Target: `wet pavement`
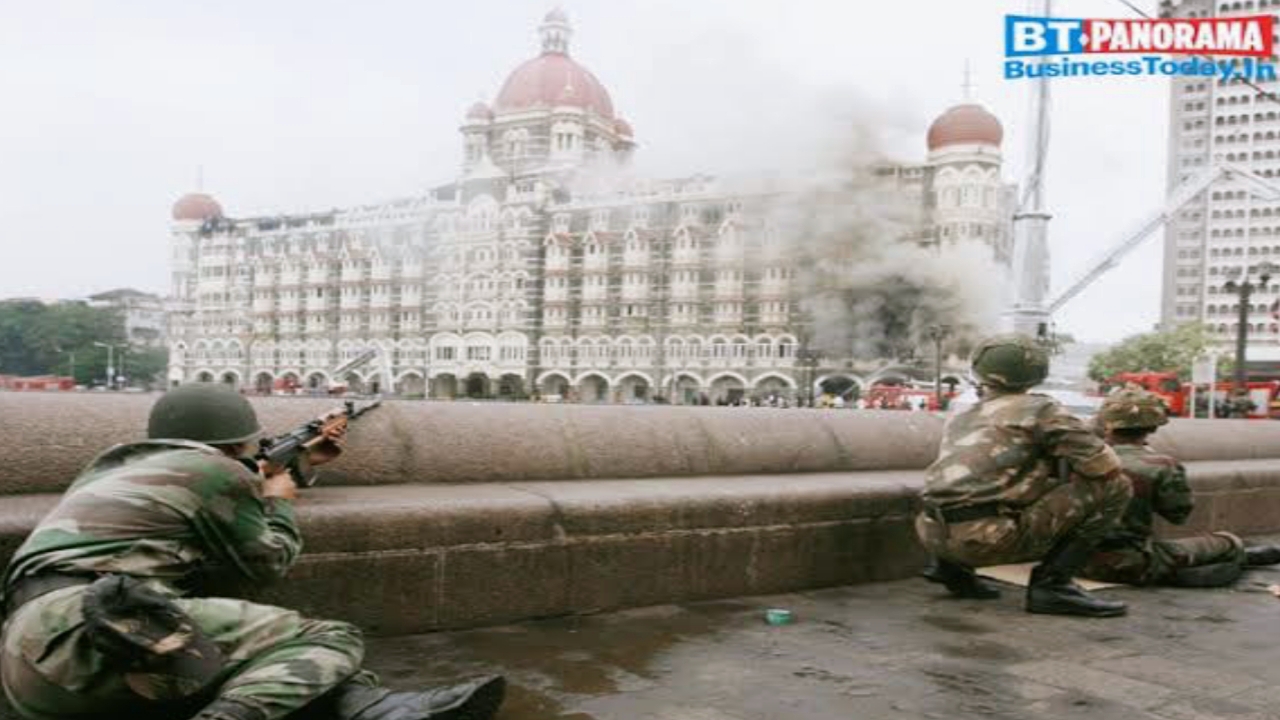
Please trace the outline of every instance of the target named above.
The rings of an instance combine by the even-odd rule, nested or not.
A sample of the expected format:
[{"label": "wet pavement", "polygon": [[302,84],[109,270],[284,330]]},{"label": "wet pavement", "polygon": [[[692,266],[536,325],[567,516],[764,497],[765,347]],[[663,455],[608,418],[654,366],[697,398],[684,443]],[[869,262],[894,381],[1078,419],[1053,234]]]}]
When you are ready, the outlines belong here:
[{"label": "wet pavement", "polygon": [[[1021,609],[1021,590],[1010,587],[1001,601],[951,601],[921,579],[776,596],[651,608],[601,615],[536,621],[505,627],[372,641],[367,664],[400,687],[482,672],[505,672],[513,685],[500,720],[776,720],[784,718],[1054,718],[1199,720],[1280,718],[1280,601],[1265,589],[1280,579],[1280,570],[1251,572],[1234,590],[1107,590],[1132,604],[1129,617],[1095,620],[1026,615]],[[797,615],[793,625],[772,627],[762,619],[767,607],[786,607]]]},{"label": "wet pavement", "polygon": [[[1257,720],[1280,717],[1280,602],[1266,587],[1280,581],[1280,570],[1253,571],[1232,590],[1120,589],[1105,591],[1130,603],[1129,617],[1101,620],[1032,616],[1021,611],[1021,589],[1007,587],[1003,599],[988,602],[951,600],[921,579],[782,595],[648,608],[598,615],[548,619],[485,629],[371,640],[366,662],[390,685],[405,689],[480,673],[504,672],[512,684],[499,720],[718,720],[976,718],[986,719],[1085,718],[1092,720]],[[783,607],[795,613],[794,624],[774,627],[764,621],[765,608]],[[15,717],[0,707],[0,719]]]}]

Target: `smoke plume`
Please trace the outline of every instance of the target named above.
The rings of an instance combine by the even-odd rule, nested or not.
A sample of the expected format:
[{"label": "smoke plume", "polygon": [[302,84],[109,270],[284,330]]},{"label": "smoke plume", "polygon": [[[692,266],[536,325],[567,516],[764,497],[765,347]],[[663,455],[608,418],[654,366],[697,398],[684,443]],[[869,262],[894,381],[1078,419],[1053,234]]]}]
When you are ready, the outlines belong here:
[{"label": "smoke plume", "polygon": [[976,337],[990,331],[997,321],[1005,273],[996,263],[991,248],[978,240],[942,246],[920,237],[927,220],[919,185],[909,187],[881,171],[893,165],[878,149],[872,132],[849,123],[842,138],[831,140],[823,167],[798,186],[776,198],[769,217],[790,244],[797,271],[796,286],[801,289],[801,309],[809,321],[809,347],[830,358],[898,360],[933,355],[930,327],[947,326],[947,347],[963,353]]}]

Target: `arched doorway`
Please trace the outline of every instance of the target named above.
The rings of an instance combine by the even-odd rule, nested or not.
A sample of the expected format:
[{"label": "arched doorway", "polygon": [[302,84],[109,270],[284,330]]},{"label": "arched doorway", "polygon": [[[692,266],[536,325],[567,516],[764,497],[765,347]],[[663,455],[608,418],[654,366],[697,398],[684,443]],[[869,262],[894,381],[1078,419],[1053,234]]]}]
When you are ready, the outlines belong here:
[{"label": "arched doorway", "polygon": [[197,374],[196,379],[197,382],[206,383],[211,383],[214,381],[214,377],[212,373],[208,371],[202,371]]},{"label": "arched doorway", "polygon": [[307,377],[306,386],[309,392],[313,394],[322,394],[327,393],[329,384],[327,377],[322,373],[316,372],[311,374]]},{"label": "arched doorway", "polygon": [[819,381],[818,393],[829,395],[833,397],[841,397],[848,402],[855,402],[861,397],[861,387],[855,379],[845,375],[832,375]]},{"label": "arched doorway", "polygon": [[300,386],[299,376],[293,372],[286,372],[275,382],[276,387],[290,394],[295,394]]},{"label": "arched doorway", "polygon": [[426,383],[424,378],[419,374],[415,372],[410,372],[402,376],[398,384],[397,390],[397,394],[404,397],[418,399],[426,396]]},{"label": "arched doorway", "polygon": [[784,377],[777,375],[767,375],[756,380],[754,387],[754,398],[763,404],[774,405],[794,400],[795,386],[787,381]]},{"label": "arched doorway", "polygon": [[676,379],[673,402],[677,404],[694,405],[700,404],[701,398],[701,383],[696,377],[688,375],[681,375]]},{"label": "arched doorway", "polygon": [[498,397],[502,399],[511,400],[519,400],[525,398],[524,385],[524,379],[518,375],[509,373],[501,376],[498,382]]},{"label": "arched doorway", "polygon": [[465,394],[467,398],[478,399],[485,399],[490,397],[490,382],[488,377],[482,373],[477,372],[468,375],[464,383]]},{"label": "arched doorway", "polygon": [[541,389],[541,395],[545,400],[553,402],[563,402],[568,399],[570,388],[570,382],[568,378],[557,373],[545,376],[539,384]]},{"label": "arched doorway", "polygon": [[623,377],[617,383],[618,401],[625,404],[647,403],[650,399],[651,387],[647,379],[637,374],[631,374]]},{"label": "arched doorway", "polygon": [[710,396],[712,404],[719,405],[732,405],[740,403],[744,398],[746,390],[746,385],[740,377],[732,374],[726,374],[718,377],[713,380],[710,387]]},{"label": "arched doorway", "polygon": [[348,392],[359,394],[364,394],[366,391],[366,382],[357,374],[353,372],[347,374],[344,379],[344,384]]},{"label": "arched doorway", "polygon": [[432,380],[432,397],[438,399],[455,399],[458,395],[458,381],[455,375],[449,374],[436,375]]},{"label": "arched doorway", "polygon": [[262,395],[270,395],[272,390],[273,378],[269,373],[261,372],[256,375],[254,382],[254,389],[257,394]]},{"label": "arched doorway", "polygon": [[607,379],[599,375],[593,374],[582,378],[579,382],[579,394],[581,402],[588,403],[604,403],[608,400],[609,383]]}]

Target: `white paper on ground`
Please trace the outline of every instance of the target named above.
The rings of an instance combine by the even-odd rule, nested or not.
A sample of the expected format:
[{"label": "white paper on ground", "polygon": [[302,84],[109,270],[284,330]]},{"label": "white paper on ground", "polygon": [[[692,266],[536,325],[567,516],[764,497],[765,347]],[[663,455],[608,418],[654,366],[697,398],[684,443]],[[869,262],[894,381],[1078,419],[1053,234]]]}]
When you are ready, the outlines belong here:
[{"label": "white paper on ground", "polygon": [[[980,576],[1021,587],[1028,587],[1031,570],[1037,563],[1023,563],[979,568],[976,572]],[[1085,590],[1090,591],[1116,587],[1130,587],[1125,584],[1101,582],[1077,578],[1076,582]]]}]

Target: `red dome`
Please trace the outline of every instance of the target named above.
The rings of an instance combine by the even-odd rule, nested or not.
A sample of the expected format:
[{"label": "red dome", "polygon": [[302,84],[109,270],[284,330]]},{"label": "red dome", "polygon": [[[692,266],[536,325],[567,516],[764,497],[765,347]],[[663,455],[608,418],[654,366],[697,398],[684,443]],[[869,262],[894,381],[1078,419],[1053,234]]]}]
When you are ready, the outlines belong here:
[{"label": "red dome", "polygon": [[626,137],[634,137],[634,133],[631,125],[625,120],[619,117],[614,124],[616,132],[620,135]]},{"label": "red dome", "polygon": [[554,52],[548,52],[522,64],[507,79],[494,102],[494,110],[499,113],[567,105],[590,110],[607,119],[613,119],[613,106],[608,92],[592,73],[565,54]]},{"label": "red dome", "polygon": [[483,102],[475,102],[469,109],[466,115],[466,119],[480,119],[487,120],[492,119],[493,114],[491,109]]},{"label": "red dome", "polygon": [[950,108],[935,120],[928,130],[927,139],[928,150],[934,150],[948,145],[977,144],[1000,145],[1003,137],[1003,129],[999,120],[982,106],[975,104],[962,104]]},{"label": "red dome", "polygon": [[175,221],[201,221],[216,217],[221,217],[223,213],[220,205],[214,198],[207,194],[198,192],[184,195],[173,205],[172,216]]}]

